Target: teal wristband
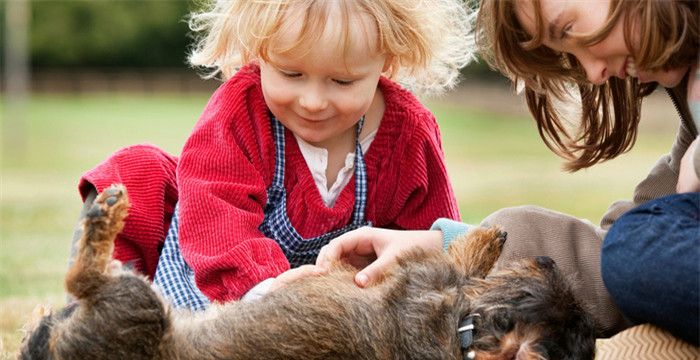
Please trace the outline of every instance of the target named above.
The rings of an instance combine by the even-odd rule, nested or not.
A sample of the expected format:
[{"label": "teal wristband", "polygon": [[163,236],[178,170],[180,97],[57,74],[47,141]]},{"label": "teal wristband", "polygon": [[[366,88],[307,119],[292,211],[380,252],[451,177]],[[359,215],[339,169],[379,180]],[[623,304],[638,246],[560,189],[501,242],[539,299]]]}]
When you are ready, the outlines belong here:
[{"label": "teal wristband", "polygon": [[445,218],[440,218],[434,222],[430,229],[431,230],[439,230],[442,232],[443,244],[443,249],[447,250],[451,242],[458,236],[465,234],[469,229],[470,225],[457,221]]}]

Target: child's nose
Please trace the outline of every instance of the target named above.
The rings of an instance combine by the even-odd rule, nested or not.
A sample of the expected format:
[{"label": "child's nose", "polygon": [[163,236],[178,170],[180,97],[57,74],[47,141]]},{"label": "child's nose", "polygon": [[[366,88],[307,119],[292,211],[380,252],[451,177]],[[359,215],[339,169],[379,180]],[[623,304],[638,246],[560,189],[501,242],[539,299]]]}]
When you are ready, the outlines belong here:
[{"label": "child's nose", "polygon": [[299,102],[302,108],[310,112],[317,112],[323,110],[327,107],[328,103],[321,89],[309,89],[299,98]]}]

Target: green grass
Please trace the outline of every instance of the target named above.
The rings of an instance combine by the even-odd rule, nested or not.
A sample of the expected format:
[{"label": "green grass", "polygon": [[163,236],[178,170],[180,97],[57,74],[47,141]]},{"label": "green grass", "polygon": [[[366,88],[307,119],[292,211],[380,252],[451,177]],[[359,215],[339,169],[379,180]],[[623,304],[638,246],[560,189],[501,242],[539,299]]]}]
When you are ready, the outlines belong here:
[{"label": "green grass", "polygon": [[44,303],[60,306],[63,301],[63,279],[66,269],[70,241],[81,205],[77,189],[77,181],[81,174],[119,148],[130,144],[147,142],[155,144],[173,153],[177,153],[208,99],[206,94],[195,95],[122,96],[106,95],[84,96],[37,96],[28,101],[25,122],[24,151],[6,146],[12,139],[4,138],[0,185],[1,194],[0,225],[0,358],[3,342],[8,353],[16,351],[21,335],[17,330],[27,319],[34,305]]},{"label": "green grass", "polygon": [[614,160],[574,173],[568,173],[561,170],[563,162],[548,150],[540,139],[533,121],[525,115],[518,117],[494,115],[478,110],[461,108],[453,105],[436,104],[433,108],[440,122],[448,168],[458,200],[462,217],[465,222],[476,223],[499,208],[529,204],[541,206],[566,213],[598,223],[609,204],[618,199],[629,199],[636,184],[644,178],[659,156],[668,151],[673,140],[673,128],[663,128],[652,131],[642,131],[634,150]]},{"label": "green grass", "polygon": [[[28,319],[34,304],[45,303],[60,306],[63,301],[62,279],[65,273],[71,235],[81,206],[76,186],[79,175],[119,148],[134,143],[150,142],[177,154],[207,100],[207,94],[194,95],[132,95],[34,96],[27,104],[26,127],[23,131],[25,146],[21,148],[4,146],[1,166],[0,191],[0,354],[15,352],[21,335],[18,329]],[[549,152],[541,142],[531,120],[525,115],[518,117],[501,116],[452,104],[434,102],[429,105],[439,119],[449,171],[465,222],[476,223],[498,208],[527,204],[536,204],[597,222],[609,204],[616,199],[629,198],[635,184],[640,181],[659,156],[670,148],[674,129],[664,128],[642,133],[634,152],[576,175],[560,172],[561,161]],[[10,138],[14,144],[18,138]]]}]

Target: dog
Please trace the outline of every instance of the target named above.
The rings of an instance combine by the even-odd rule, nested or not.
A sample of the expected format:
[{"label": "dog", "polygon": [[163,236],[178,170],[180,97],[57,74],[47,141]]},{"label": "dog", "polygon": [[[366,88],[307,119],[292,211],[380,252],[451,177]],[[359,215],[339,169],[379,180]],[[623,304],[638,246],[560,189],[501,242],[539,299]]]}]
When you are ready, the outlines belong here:
[{"label": "dog", "polygon": [[499,254],[506,235],[495,228],[476,228],[450,246],[448,252],[414,251],[403,256],[391,273],[380,282],[367,288],[359,288],[352,282],[357,269],[338,263],[326,274],[298,280],[257,300],[215,304],[205,311],[196,313],[171,308],[146,278],[127,269],[111,258],[115,238],[123,226],[128,207],[126,189],[115,184],[99,195],[86,217],[76,260],[66,275],[66,289],[76,300],[57,313],[39,308],[34,321],[29,324],[18,359],[478,359],[593,359],[596,327],[590,317],[577,302],[551,259],[543,257],[518,261],[498,273],[487,276]]}]

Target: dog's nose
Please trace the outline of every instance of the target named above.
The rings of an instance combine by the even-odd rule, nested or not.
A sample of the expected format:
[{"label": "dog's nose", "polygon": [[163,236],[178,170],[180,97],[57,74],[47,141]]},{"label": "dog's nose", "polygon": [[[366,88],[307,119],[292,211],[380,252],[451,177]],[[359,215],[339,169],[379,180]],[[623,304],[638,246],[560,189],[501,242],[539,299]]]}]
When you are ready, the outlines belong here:
[{"label": "dog's nose", "polygon": [[554,260],[547,256],[539,256],[535,258],[536,263],[542,268],[546,269],[550,269],[554,267],[556,265],[555,264]]}]

